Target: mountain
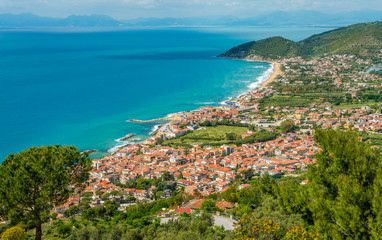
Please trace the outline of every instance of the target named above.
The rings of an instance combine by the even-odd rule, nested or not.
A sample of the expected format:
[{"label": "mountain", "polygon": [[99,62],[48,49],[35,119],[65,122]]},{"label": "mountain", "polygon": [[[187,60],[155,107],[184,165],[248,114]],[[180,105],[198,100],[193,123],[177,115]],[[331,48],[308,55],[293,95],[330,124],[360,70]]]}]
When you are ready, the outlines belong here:
[{"label": "mountain", "polygon": [[42,17],[29,13],[25,13],[21,14],[0,14],[0,27],[13,28],[17,28],[21,27],[25,28],[34,27],[115,27],[124,26],[125,24],[108,16],[104,15],[73,15],[66,18],[60,18]]},{"label": "mountain", "polygon": [[59,24],[59,19],[47,17],[42,17],[29,13],[24,13],[22,14],[0,14],[0,27],[33,27],[37,26],[44,27],[50,27],[55,26]]},{"label": "mountain", "polygon": [[171,25],[194,26],[292,26],[290,25],[299,26],[340,26],[363,22],[381,21],[382,11],[367,10],[363,10],[348,12],[344,12],[332,14],[323,13],[314,11],[301,10],[299,11],[280,11],[263,14],[258,14],[253,17],[241,18],[234,16],[227,16],[216,18],[211,17],[201,18],[142,18],[127,20],[123,20],[124,23],[129,26],[167,26]]},{"label": "mountain", "polygon": [[360,22],[369,22],[381,20],[382,12],[371,10],[363,10],[330,14],[312,11],[302,10],[298,11],[280,11],[263,14],[255,13],[253,17],[245,17],[247,18],[233,16],[213,17],[194,17],[174,18],[170,17],[164,18],[140,18],[125,20],[117,20],[105,15],[73,15],[66,18],[61,18],[41,17],[30,13],[16,14],[0,14],[0,27],[5,28],[21,28],[44,27],[130,27],[152,27],[175,26],[226,26],[230,27],[243,26],[341,26],[348,25]]},{"label": "mountain", "polygon": [[341,54],[370,55],[374,54],[378,50],[382,50],[382,21],[377,22],[362,23],[340,28],[319,34],[314,35],[306,39],[299,42],[295,42],[281,37],[273,37],[257,41],[246,43],[233,48],[221,55],[221,57],[236,58],[248,58],[260,60],[276,60],[282,58],[287,58],[299,56],[307,58],[311,58],[322,55],[326,53],[333,54]]},{"label": "mountain", "polygon": [[73,15],[66,18],[61,21],[62,26],[69,27],[67,26],[74,27],[79,27],[77,26],[84,27],[115,27],[124,26],[125,24],[108,16],[104,15],[92,15],[88,16],[82,15]]}]

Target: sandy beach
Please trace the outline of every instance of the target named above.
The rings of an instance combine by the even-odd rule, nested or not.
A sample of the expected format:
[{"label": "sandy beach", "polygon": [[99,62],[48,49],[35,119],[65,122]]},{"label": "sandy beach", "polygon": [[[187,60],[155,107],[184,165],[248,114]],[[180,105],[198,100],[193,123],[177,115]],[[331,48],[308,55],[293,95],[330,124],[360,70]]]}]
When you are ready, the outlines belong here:
[{"label": "sandy beach", "polygon": [[267,80],[262,83],[261,82],[260,88],[262,88],[266,87],[266,85],[272,82],[277,76],[281,74],[280,63],[276,62],[273,62],[274,66],[274,68],[273,72]]}]

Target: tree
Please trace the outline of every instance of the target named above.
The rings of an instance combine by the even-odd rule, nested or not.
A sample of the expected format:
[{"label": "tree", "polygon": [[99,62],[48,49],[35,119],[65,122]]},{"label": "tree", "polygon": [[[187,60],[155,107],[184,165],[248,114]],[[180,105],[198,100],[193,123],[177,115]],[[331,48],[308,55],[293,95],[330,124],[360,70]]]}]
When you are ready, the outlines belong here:
[{"label": "tree", "polygon": [[293,226],[287,230],[273,220],[260,220],[253,216],[248,216],[239,220],[235,225],[234,233],[237,239],[241,240],[252,239],[275,240],[298,240],[302,239],[309,240],[316,240],[320,239],[319,234],[313,231],[307,231],[304,227],[300,226]]},{"label": "tree", "polygon": [[203,201],[202,206],[201,204],[201,209],[204,210],[211,211],[215,211],[217,209],[216,204],[213,200],[210,199],[208,200]]},{"label": "tree", "polygon": [[280,125],[281,131],[285,133],[290,132],[294,130],[296,126],[293,120],[289,119],[287,119],[282,122],[281,123]]},{"label": "tree", "polygon": [[226,133],[226,139],[231,140],[235,140],[236,138],[236,134],[234,133]]},{"label": "tree", "polygon": [[317,231],[323,234],[324,239],[369,239],[373,236],[382,236],[382,212],[381,214],[382,192],[382,167],[381,169],[382,157],[380,151],[371,149],[364,143],[359,141],[357,133],[351,132],[346,132],[336,131],[332,129],[326,130],[318,129],[315,136],[315,140],[320,146],[322,150],[316,155],[317,165],[309,168],[308,175],[308,206],[314,217],[314,226]]},{"label": "tree", "polygon": [[183,179],[183,175],[181,171],[177,179],[178,180],[179,180]]},{"label": "tree", "polygon": [[223,199],[229,202],[233,203],[237,202],[238,198],[237,190],[236,185],[233,185],[223,192],[222,197],[223,195]]},{"label": "tree", "polygon": [[114,213],[118,208],[120,204],[118,202],[114,201],[107,200],[109,201],[105,201],[105,204],[104,202],[103,206],[105,209],[105,214],[108,216],[112,217]]},{"label": "tree", "polygon": [[252,216],[240,219],[235,225],[236,226],[234,232],[236,239],[262,239],[277,240],[281,240],[285,234],[285,230],[278,224],[272,220],[259,220]]},{"label": "tree", "polygon": [[101,240],[101,234],[98,229],[90,227],[83,227],[76,231],[72,231],[71,236],[70,234],[69,240]]},{"label": "tree", "polygon": [[68,237],[66,236],[70,235],[72,228],[70,225],[66,224],[62,224],[58,226],[57,231],[63,238]]},{"label": "tree", "polygon": [[5,231],[1,236],[1,239],[4,240],[20,240],[25,239],[26,234],[25,234],[24,230],[19,227],[15,226],[15,227],[10,228]]},{"label": "tree", "polygon": [[320,239],[319,234],[313,231],[309,231],[305,229],[301,226],[293,226],[286,234],[283,239],[284,240],[298,240],[302,239],[309,240],[316,240]]},{"label": "tree", "polygon": [[91,167],[91,160],[86,153],[81,153],[78,149],[73,146],[61,146],[57,145],[53,146],[34,147],[18,153],[7,156],[0,166],[0,197],[1,215],[9,218],[13,222],[30,221],[36,224],[36,232],[35,239],[41,240],[41,225],[43,220],[49,218],[50,210],[65,203],[68,200],[69,196],[78,190],[82,190],[85,186],[83,183],[87,181]]},{"label": "tree", "polygon": [[156,142],[157,145],[162,145],[164,141],[162,138],[159,138]]},{"label": "tree", "polygon": [[190,147],[186,146],[184,149],[184,155],[188,156],[190,153]]},{"label": "tree", "polygon": [[58,214],[59,213],[55,212],[51,214],[51,220],[53,220],[53,221],[57,219]]},{"label": "tree", "polygon": [[270,219],[275,220],[277,224],[280,224],[283,228],[288,229],[292,227],[294,225],[299,225],[303,224],[303,221],[301,216],[302,215],[293,213],[290,211],[284,210],[278,205],[277,200],[272,198],[273,197],[267,197],[261,204],[259,207],[257,207],[253,213],[253,216],[257,219],[261,220]]}]

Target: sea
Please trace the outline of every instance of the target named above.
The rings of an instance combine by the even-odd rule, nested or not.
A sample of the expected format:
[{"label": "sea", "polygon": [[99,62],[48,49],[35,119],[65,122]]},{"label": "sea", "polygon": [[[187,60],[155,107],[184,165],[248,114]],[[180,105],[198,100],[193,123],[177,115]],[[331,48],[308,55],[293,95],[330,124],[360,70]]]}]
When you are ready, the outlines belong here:
[{"label": "sea", "polygon": [[209,27],[181,28],[172,28],[113,29],[0,29],[0,162],[8,155],[35,146],[60,144],[65,145],[73,145],[82,150],[95,149],[99,151],[91,156],[97,158],[109,153],[126,143],[116,140],[130,133],[136,134],[131,140],[137,141],[147,139],[158,124],[164,122],[140,123],[128,123],[128,119],[146,120],[163,117],[170,113],[196,109],[202,106],[216,106],[257,86],[272,73],[271,63],[224,59],[216,56],[239,44],[272,36],[282,36],[295,41],[332,29],[320,27],[272,27],[214,28]]}]

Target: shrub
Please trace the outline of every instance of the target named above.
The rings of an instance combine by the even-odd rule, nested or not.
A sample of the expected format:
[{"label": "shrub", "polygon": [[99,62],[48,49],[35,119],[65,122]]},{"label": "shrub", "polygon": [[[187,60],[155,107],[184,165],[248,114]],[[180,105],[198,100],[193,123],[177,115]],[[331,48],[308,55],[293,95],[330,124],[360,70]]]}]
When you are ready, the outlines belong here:
[{"label": "shrub", "polygon": [[1,235],[1,239],[4,240],[18,240],[25,239],[25,233],[23,229],[19,227],[16,226],[8,229]]}]

